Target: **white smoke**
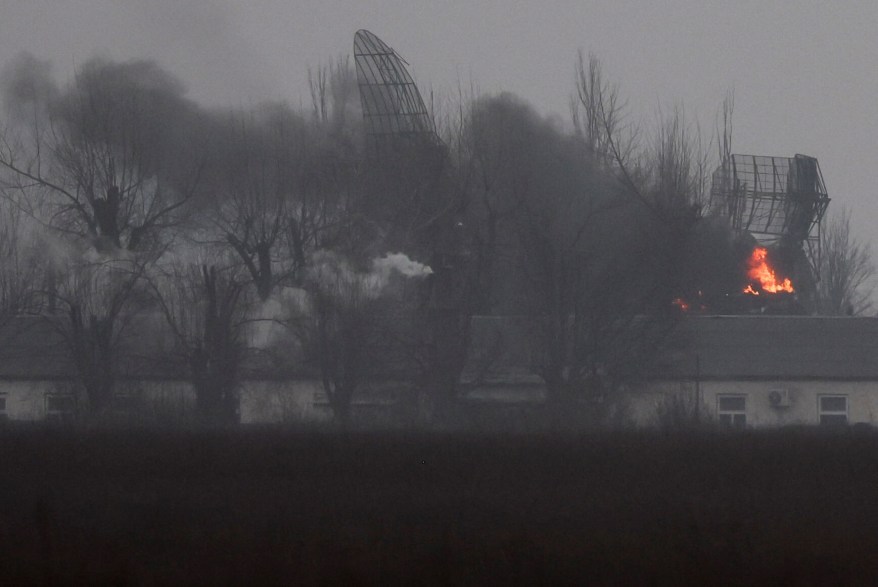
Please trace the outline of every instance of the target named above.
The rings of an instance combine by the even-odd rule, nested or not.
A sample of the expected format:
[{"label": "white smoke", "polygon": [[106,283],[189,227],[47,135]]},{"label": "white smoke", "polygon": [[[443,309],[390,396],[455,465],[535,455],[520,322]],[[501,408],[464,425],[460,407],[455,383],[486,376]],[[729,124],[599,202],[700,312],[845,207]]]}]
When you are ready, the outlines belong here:
[{"label": "white smoke", "polygon": [[356,272],[347,260],[333,251],[321,250],[314,253],[311,258],[311,264],[309,272],[310,277],[322,292],[341,297],[359,292],[364,289],[369,289],[366,285],[368,275]]},{"label": "white smoke", "polygon": [[311,310],[310,300],[307,293],[304,289],[291,287],[283,287],[260,305],[253,320],[251,345],[256,348],[266,348],[284,337],[286,330],[285,322],[295,317],[309,314]]},{"label": "white smoke", "polygon": [[383,275],[389,277],[390,273],[394,270],[407,277],[419,277],[428,275],[433,273],[432,269],[428,266],[413,260],[403,253],[388,254],[384,257],[373,260],[373,273]]},{"label": "white smoke", "polygon": [[342,299],[350,299],[360,296],[370,299],[377,298],[385,292],[391,280],[391,276],[396,272],[405,277],[414,278],[426,276],[433,273],[430,267],[413,260],[403,253],[392,253],[379,258],[373,259],[371,272],[357,272],[346,259],[331,251],[318,251],[312,257],[311,276],[321,290]]},{"label": "white smoke", "polygon": [[[365,300],[373,300],[386,293],[393,274],[397,273],[407,278],[417,278],[432,274],[432,269],[428,266],[412,260],[403,253],[389,254],[373,260],[371,270],[367,272],[357,271],[348,260],[333,251],[323,250],[314,253],[310,259],[309,279],[324,295],[328,295],[342,306],[353,305]],[[285,323],[311,315],[313,308],[311,296],[304,288],[284,287],[258,306],[252,326],[250,344],[257,348],[267,348],[285,337]]]}]

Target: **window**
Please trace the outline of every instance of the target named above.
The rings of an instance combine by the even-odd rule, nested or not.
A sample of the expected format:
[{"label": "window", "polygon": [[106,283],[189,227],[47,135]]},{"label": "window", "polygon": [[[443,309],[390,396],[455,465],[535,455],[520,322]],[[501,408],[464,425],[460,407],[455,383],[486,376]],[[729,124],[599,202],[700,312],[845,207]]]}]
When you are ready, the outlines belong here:
[{"label": "window", "polygon": [[818,396],[819,406],[819,421],[821,425],[832,426],[845,426],[848,422],[848,411],[847,396],[835,395]]},{"label": "window", "polygon": [[742,428],[746,426],[746,396],[742,395],[720,395],[718,398],[718,418],[721,424],[731,427]]},{"label": "window", "polygon": [[48,394],[46,397],[46,420],[54,422],[65,422],[71,420],[74,414],[75,406],[75,401],[73,395],[69,394]]}]

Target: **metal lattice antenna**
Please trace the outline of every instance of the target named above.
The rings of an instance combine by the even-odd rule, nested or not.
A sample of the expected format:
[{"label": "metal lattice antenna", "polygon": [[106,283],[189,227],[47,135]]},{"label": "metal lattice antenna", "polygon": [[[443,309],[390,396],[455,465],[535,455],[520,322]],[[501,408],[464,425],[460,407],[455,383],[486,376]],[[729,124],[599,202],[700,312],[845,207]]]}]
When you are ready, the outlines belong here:
[{"label": "metal lattice antenna", "polygon": [[390,47],[368,30],[358,30],[354,38],[354,57],[367,137],[372,153],[376,155],[389,144],[400,139],[410,139],[435,141],[436,137],[433,121],[413,80],[406,68],[407,63]]},{"label": "metal lattice antenna", "polygon": [[781,245],[805,250],[812,268],[816,268],[820,259],[820,234],[823,217],[830,200],[827,194],[817,159],[803,155],[796,155],[792,158],[744,155],[730,155],[712,175],[711,201],[720,205],[732,228],[738,233],[750,233],[762,245]]}]

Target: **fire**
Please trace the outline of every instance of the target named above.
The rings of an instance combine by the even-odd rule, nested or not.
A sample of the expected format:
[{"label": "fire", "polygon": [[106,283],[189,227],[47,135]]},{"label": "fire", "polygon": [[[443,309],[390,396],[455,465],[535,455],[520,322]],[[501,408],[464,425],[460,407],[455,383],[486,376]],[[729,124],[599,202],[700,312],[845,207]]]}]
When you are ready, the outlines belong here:
[{"label": "fire", "polygon": [[682,297],[677,297],[673,299],[671,303],[683,312],[687,312],[694,308],[697,311],[705,312],[707,306],[703,303],[700,303],[703,297],[703,292],[699,289],[697,292],[697,298],[694,303]]},{"label": "fire", "polygon": [[[777,278],[775,272],[767,263],[767,249],[763,247],[755,247],[748,261],[748,265],[749,269],[747,274],[748,278],[758,285],[761,290],[771,293],[785,292],[792,293],[795,291],[789,278],[784,278],[782,281]],[[759,295],[759,291],[753,288],[752,284],[743,289],[743,293],[754,295]]]}]

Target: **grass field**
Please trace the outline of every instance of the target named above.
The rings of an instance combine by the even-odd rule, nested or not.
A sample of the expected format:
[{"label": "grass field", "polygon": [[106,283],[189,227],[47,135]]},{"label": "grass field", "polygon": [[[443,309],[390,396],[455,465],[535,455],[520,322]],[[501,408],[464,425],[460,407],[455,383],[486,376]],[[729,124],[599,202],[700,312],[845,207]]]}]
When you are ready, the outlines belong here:
[{"label": "grass field", "polygon": [[877,584],[878,575],[878,435],[861,432],[826,434],[803,430],[734,434],[619,433],[587,435],[447,435],[423,433],[362,434],[298,433],[279,430],[91,432],[44,429],[10,429],[0,432],[0,530],[1,584],[109,583],[114,584],[420,584],[424,585],[649,584]]}]

